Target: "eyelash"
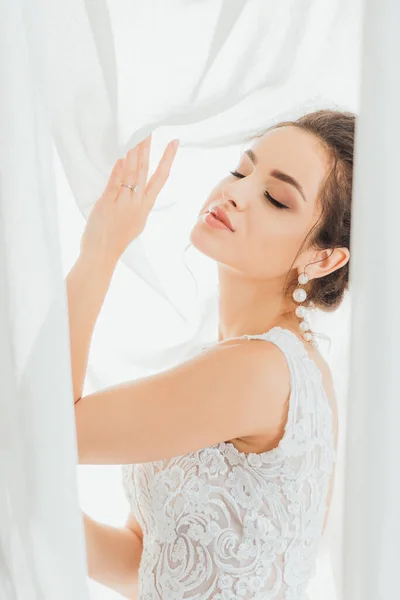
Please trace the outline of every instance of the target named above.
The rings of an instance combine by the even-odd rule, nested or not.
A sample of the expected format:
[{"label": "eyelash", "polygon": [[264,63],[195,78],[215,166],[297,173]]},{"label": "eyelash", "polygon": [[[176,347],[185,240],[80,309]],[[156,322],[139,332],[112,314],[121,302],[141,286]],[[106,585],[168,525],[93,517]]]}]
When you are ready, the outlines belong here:
[{"label": "eyelash", "polygon": [[[266,191],[265,190],[264,194],[266,197],[276,208],[281,209],[289,209],[289,207],[285,205],[282,204],[276,200]],[[241,174],[236,171],[230,171],[231,174],[236,177],[243,178],[246,176]]]}]

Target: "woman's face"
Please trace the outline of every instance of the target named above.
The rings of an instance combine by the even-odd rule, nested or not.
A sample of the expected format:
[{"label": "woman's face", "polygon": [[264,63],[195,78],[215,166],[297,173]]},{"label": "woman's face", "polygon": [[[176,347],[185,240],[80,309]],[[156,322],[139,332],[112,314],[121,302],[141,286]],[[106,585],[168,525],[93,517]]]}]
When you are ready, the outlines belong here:
[{"label": "woman's face", "polygon": [[[286,126],[268,132],[254,143],[250,152],[246,151],[232,168],[238,175],[227,174],[212,190],[201,210],[191,233],[191,243],[200,251],[219,263],[242,273],[246,276],[259,279],[271,279],[286,276],[302,243],[319,216],[317,200],[319,190],[325,178],[329,164],[329,158],[322,145],[316,137],[294,126]],[[207,212],[218,206],[224,210],[232,225],[234,231],[222,226]],[[303,267],[307,264],[298,257],[295,266]],[[286,207],[281,209],[276,202]]]}]

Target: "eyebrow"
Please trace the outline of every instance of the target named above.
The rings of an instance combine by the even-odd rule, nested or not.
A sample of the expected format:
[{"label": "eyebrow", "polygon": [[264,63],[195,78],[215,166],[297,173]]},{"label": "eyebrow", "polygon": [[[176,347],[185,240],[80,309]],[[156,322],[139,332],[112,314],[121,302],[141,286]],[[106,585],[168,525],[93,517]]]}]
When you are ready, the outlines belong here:
[{"label": "eyebrow", "polygon": [[[270,172],[271,176],[291,185],[296,188],[301,195],[305,202],[307,202],[303,188],[298,181],[291,176],[277,169],[275,169]],[[257,157],[251,149],[248,149],[244,151],[249,157],[252,162],[256,165],[258,161]]]}]

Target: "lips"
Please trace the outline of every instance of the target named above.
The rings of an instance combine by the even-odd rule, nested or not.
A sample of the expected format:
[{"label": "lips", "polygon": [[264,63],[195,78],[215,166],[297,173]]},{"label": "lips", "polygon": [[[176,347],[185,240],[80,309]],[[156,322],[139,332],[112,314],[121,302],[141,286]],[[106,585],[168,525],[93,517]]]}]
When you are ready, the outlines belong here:
[{"label": "lips", "polygon": [[212,213],[215,217],[219,220],[234,233],[234,229],[230,220],[225,210],[218,206],[215,207],[211,208],[208,212]]}]

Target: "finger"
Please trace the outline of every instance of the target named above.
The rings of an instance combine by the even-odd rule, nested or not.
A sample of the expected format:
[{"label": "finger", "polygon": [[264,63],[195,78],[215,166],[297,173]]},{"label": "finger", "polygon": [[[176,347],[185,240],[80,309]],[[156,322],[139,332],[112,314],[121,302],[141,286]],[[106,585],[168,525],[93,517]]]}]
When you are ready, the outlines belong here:
[{"label": "finger", "polygon": [[110,196],[114,197],[115,194],[118,190],[120,182],[119,178],[121,169],[123,163],[123,159],[118,159],[115,163],[111,171],[107,185],[104,192],[103,196]]},{"label": "finger", "polygon": [[151,206],[154,204],[156,198],[165,184],[169,176],[172,163],[176,155],[179,144],[179,140],[174,140],[168,144],[168,145],[164,152],[159,164],[156,170],[150,179],[146,189],[145,197],[150,202]]},{"label": "finger", "polygon": [[149,163],[150,150],[151,142],[151,134],[146,138],[144,139],[140,145],[140,153],[138,161],[138,170],[136,184],[139,190],[144,191],[148,175]]},{"label": "finger", "polygon": [[138,171],[138,164],[139,148],[139,144],[129,150],[126,155],[123,169],[122,174],[122,182],[128,185],[136,184],[136,179]]}]

